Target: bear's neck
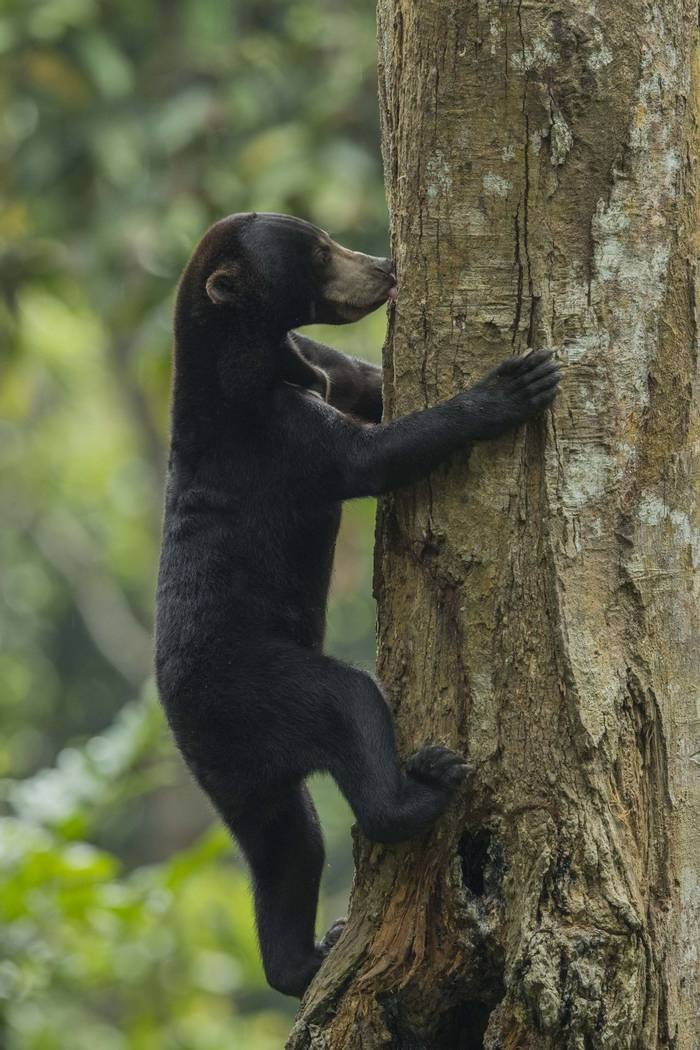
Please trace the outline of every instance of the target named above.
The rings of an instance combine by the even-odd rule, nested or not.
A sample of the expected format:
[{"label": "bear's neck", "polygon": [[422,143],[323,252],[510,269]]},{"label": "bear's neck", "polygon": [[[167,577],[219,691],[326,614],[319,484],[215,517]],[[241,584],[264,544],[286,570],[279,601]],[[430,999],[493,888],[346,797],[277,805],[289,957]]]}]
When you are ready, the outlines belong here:
[{"label": "bear's neck", "polygon": [[244,322],[211,323],[189,320],[182,324],[176,322],[173,391],[173,430],[180,426],[204,428],[210,438],[219,427],[227,429],[239,419],[244,420],[259,411],[271,391],[284,376],[284,354],[281,348],[286,344],[287,333],[269,324],[248,325]]}]

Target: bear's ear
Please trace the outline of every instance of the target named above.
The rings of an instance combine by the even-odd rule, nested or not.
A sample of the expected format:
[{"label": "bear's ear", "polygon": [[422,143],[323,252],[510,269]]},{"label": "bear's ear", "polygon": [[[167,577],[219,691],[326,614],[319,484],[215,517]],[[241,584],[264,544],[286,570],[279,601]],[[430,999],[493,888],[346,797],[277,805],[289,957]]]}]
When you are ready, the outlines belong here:
[{"label": "bear's ear", "polygon": [[236,299],[236,293],[239,274],[238,266],[233,263],[226,263],[214,271],[208,278],[205,285],[207,294],[212,302],[217,305],[232,304]]}]

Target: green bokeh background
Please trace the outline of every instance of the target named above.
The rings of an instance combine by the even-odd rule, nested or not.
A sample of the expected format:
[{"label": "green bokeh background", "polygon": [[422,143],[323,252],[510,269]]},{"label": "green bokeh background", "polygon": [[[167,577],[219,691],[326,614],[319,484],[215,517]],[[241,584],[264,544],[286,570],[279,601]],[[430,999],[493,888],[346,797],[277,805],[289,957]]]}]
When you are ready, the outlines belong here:
[{"label": "green bokeh background", "polygon": [[[266,988],[258,959],[247,878],[236,851],[185,773],[165,730],[151,679],[151,626],[167,430],[171,315],[176,279],[196,240],[213,219],[236,210],[276,210],[308,217],[351,247],[385,255],[387,236],[377,125],[374,9],[369,0],[290,3],[256,0],[0,0],[0,683],[0,1049],[5,1050],[222,1050],[275,1050],[283,1045],[295,1004]],[[347,506],[336,561],[328,634],[328,650],[362,667],[374,661],[371,553],[374,506],[368,501]],[[329,850],[320,924],[344,912],[352,871],[348,811],[331,783],[314,783]],[[339,347],[378,360],[386,320],[380,311],[356,326],[317,332]]]}]

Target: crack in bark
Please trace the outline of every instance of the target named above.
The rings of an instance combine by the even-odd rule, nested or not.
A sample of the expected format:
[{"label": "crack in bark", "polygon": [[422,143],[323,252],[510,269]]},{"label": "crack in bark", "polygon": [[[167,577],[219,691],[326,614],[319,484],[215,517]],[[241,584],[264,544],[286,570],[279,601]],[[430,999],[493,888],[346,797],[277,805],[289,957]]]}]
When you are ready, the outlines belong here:
[{"label": "crack in bark", "polygon": [[[534,297],[532,273],[532,266],[529,245],[529,208],[530,186],[529,155],[529,132],[530,126],[529,117],[525,113],[524,181],[523,243],[527,269],[528,285],[528,293],[530,301],[530,307],[527,340],[526,344],[528,348],[534,347],[536,317],[539,297]],[[525,94],[523,106],[525,105]]]},{"label": "crack in bark", "polygon": [[521,258],[520,249],[520,228],[519,224],[520,202],[518,202],[514,216],[515,245],[514,250],[514,257],[518,272],[517,281],[515,311],[514,319],[512,327],[512,335],[511,342],[514,346],[518,334],[523,301],[524,269]]}]

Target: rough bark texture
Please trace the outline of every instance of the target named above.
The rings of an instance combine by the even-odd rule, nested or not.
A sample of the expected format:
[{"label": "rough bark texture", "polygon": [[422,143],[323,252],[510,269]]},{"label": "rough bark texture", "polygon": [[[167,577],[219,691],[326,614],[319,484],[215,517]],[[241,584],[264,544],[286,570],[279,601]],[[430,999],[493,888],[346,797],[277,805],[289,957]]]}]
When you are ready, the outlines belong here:
[{"label": "rough bark texture", "polygon": [[461,749],[476,766],[475,777],[430,837],[396,849],[356,844],[357,874],[347,931],[310,990],[288,1044],[291,1049],[468,1050],[698,1050],[700,668],[698,487],[700,480],[697,302],[697,7],[679,0],[560,0],[553,2],[379,0],[380,89],[387,184],[401,294],[386,348],[386,397],[389,417],[447,398],[509,353],[549,344],[567,366],[563,392],[548,418],[456,460],[425,483],[383,501],[378,532],[379,670],[393,704],[403,753],[430,739]]}]

